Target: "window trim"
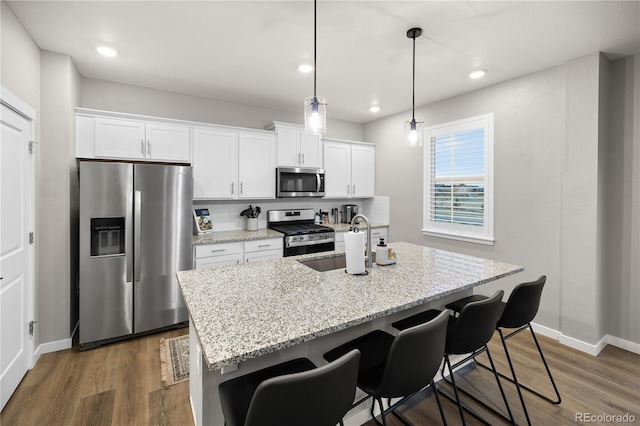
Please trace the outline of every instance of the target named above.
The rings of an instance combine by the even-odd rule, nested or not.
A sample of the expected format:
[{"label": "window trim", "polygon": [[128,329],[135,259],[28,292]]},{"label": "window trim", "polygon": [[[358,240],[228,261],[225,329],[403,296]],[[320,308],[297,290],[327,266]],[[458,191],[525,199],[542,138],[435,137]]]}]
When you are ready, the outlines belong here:
[{"label": "window trim", "polygon": [[[494,212],[494,112],[489,113],[427,127],[423,131],[424,141],[423,152],[423,226],[421,231],[424,236],[436,237],[487,245],[493,245],[495,241],[494,236],[494,226],[493,222]],[[484,186],[485,190],[484,199],[484,226],[475,228],[464,225],[447,223],[436,223],[429,220],[429,213],[431,205],[431,196],[430,192],[431,182],[431,138],[443,134],[474,129],[481,127],[485,128],[484,171]]]}]

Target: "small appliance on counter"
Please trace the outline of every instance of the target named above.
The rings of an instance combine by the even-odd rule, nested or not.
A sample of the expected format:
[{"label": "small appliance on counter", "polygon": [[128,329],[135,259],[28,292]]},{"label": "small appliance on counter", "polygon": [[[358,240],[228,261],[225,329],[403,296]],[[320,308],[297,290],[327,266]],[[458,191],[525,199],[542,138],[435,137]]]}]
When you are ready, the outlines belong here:
[{"label": "small appliance on counter", "polygon": [[358,206],[353,204],[349,204],[345,205],[341,205],[341,219],[342,223],[351,223],[352,219],[358,214]]}]

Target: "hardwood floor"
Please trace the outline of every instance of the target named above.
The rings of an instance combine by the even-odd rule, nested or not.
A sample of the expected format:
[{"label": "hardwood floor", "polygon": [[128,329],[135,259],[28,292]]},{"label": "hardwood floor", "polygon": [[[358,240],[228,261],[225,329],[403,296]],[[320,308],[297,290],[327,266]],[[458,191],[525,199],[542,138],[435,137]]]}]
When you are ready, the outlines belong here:
[{"label": "hardwood floor", "polygon": [[[161,337],[171,337],[188,333],[187,328],[147,336],[82,352],[78,348],[43,355],[33,370],[29,371],[0,415],[2,426],[13,425],[192,425],[188,381],[164,389],[160,377],[159,342]],[[553,405],[524,391],[530,417],[534,425],[576,425],[576,413],[590,413],[594,415],[635,415],[635,423],[640,425],[640,356],[608,345],[597,358],[564,346],[553,340],[538,336],[562,396],[562,405]],[[522,333],[508,342],[521,381],[531,385],[551,395],[552,391],[529,334]],[[506,413],[491,372],[478,367],[466,367],[456,377],[459,386],[489,399],[497,409]],[[428,390],[416,396],[401,408],[400,412],[415,425],[440,424],[441,420],[432,392]],[[503,379],[503,384],[517,423],[526,424],[514,386]],[[502,349],[496,334],[491,344],[492,354],[500,371],[507,372]],[[443,399],[448,425],[461,424],[455,404]],[[490,424],[506,424],[503,420],[469,402],[468,406],[475,410]],[[450,386],[441,381],[438,388],[452,395]],[[467,424],[472,425],[483,423],[467,415]],[[402,424],[390,415],[387,420],[390,426]]]},{"label": "hardwood floor", "polygon": [[161,336],[168,338],[188,333],[188,327],[146,336],[85,351],[79,353],[77,344],[71,349],[42,355],[34,369],[28,372],[0,415],[0,423],[4,426],[13,425],[193,425],[189,397],[189,381],[182,382],[165,389],[162,384],[160,370],[159,345]]}]

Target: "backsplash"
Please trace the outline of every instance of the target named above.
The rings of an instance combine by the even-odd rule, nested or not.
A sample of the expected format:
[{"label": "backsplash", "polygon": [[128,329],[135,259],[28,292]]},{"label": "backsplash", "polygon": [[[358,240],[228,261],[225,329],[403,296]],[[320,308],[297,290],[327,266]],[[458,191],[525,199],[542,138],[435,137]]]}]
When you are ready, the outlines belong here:
[{"label": "backsplash", "polygon": [[193,208],[208,208],[212,219],[214,231],[225,231],[246,229],[246,218],[239,214],[250,205],[261,207],[261,213],[258,218],[258,228],[267,228],[267,210],[274,210],[310,208],[316,212],[321,211],[330,213],[334,208],[338,208],[344,204],[356,204],[363,213],[369,218],[372,223],[389,223],[389,197],[375,197],[371,199],[346,199],[342,200],[304,199],[246,200],[222,201],[194,201]]}]

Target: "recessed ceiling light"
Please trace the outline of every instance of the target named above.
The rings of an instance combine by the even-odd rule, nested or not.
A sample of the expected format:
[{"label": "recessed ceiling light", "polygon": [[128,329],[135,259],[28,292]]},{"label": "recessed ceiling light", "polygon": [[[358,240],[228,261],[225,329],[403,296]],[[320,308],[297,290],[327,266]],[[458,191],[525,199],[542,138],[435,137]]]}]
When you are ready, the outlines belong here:
[{"label": "recessed ceiling light", "polygon": [[472,71],[469,75],[469,77],[473,79],[478,79],[486,75],[487,71],[486,69],[480,69]]},{"label": "recessed ceiling light", "polygon": [[374,105],[369,108],[369,111],[375,113],[380,111],[380,107],[376,105]]},{"label": "recessed ceiling light", "polygon": [[312,65],[308,64],[302,64],[298,66],[298,70],[303,73],[308,73],[312,71],[313,71],[313,69]]},{"label": "recessed ceiling light", "polygon": [[117,56],[117,51],[114,49],[108,46],[99,46],[98,48],[97,46],[97,51],[104,56],[109,57],[113,57]]}]

